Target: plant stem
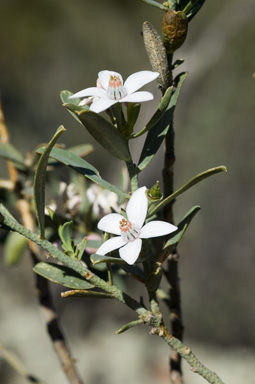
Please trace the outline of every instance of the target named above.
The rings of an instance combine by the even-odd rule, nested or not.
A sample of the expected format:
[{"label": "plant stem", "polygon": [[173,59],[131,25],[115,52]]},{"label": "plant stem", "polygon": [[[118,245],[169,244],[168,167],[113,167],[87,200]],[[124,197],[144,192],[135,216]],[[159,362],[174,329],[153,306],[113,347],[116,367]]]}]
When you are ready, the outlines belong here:
[{"label": "plant stem", "polygon": [[170,334],[166,328],[162,323],[161,326],[153,331],[152,333],[157,335],[163,338],[166,343],[176,351],[177,351],[179,355],[183,357],[188,363],[190,365],[191,369],[194,373],[197,373],[203,377],[208,383],[213,384],[225,384],[219,377],[216,373],[211,371],[203,365],[193,353],[189,347],[185,345],[179,340]]},{"label": "plant stem", "polygon": [[[178,259],[174,260],[169,252],[168,258],[167,269],[165,272],[169,286],[169,294],[170,298],[168,307],[169,311],[169,316],[172,332],[174,337],[182,341],[183,337],[183,329],[184,329],[182,321],[181,304],[181,297],[179,280],[178,269]],[[165,139],[165,150],[163,174],[164,192],[164,196],[172,195],[174,190],[174,174],[175,152],[174,140],[175,136],[173,119],[174,115],[172,115],[170,127]],[[171,383],[182,384],[183,380],[182,379],[181,356],[175,348],[171,354],[169,363],[170,367],[170,379]],[[173,224],[174,223],[173,212],[173,207],[174,199],[172,202],[165,207],[163,213],[164,220]],[[171,80],[173,84],[172,71],[171,72],[173,55],[168,55],[169,68]]]},{"label": "plant stem", "polygon": [[[109,285],[106,281],[95,275],[83,264],[85,263],[73,259],[66,255],[46,240],[42,240],[36,234],[25,228],[16,221],[2,204],[0,204],[0,224],[13,230],[19,233],[43,248],[52,256],[63,263],[70,268],[77,272],[93,285],[112,295],[116,299],[125,304],[137,313],[142,322],[151,328],[151,333],[162,337],[167,343],[173,349],[188,362],[193,371],[199,374],[207,380],[211,384],[224,384],[218,376],[203,365],[191,351],[189,347],[185,346],[182,342],[168,332],[162,321],[162,314],[159,310],[156,298],[155,301],[151,296],[151,304],[153,312],[148,310],[141,304],[114,285]],[[137,323],[142,323],[139,320]]]},{"label": "plant stem", "polygon": [[[36,283],[36,290],[40,307],[46,326],[49,335],[64,372],[70,384],[83,384],[83,382],[80,378],[75,366],[71,353],[68,347],[60,325],[58,316],[54,306],[48,280],[37,274],[35,275]],[[18,209],[20,212],[23,223],[32,230],[34,229],[34,221],[30,211],[30,204],[24,199],[19,199],[17,205]],[[35,243],[30,241],[29,246],[33,265],[36,265],[39,261],[37,254],[39,253]]]},{"label": "plant stem", "polygon": [[126,164],[128,171],[130,179],[131,191],[132,193],[138,189],[138,170],[136,166],[135,165],[132,160],[130,161],[126,161]]}]

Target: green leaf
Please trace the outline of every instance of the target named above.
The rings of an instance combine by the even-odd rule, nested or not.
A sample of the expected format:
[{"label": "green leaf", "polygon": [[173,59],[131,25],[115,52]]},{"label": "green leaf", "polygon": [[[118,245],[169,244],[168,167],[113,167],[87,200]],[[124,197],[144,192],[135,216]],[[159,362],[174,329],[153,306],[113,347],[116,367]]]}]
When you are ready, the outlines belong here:
[{"label": "green leaf", "polygon": [[[96,265],[102,263],[108,263],[119,264],[123,264],[128,265],[123,259],[114,257],[98,255],[96,254],[92,254],[90,257],[90,259],[93,265]],[[142,261],[141,259],[137,259],[136,263],[137,262],[138,263]],[[128,272],[131,273],[131,270]]]},{"label": "green leaf", "polygon": [[83,238],[81,242],[80,242],[76,245],[77,257],[78,260],[81,260],[85,250],[87,246],[87,238],[85,238],[87,237]]},{"label": "green leaf", "polygon": [[186,14],[189,21],[189,23],[198,12],[205,2],[207,0],[191,0],[190,2],[190,6],[187,6],[187,10],[184,10],[184,11]]},{"label": "green leaf", "polygon": [[167,205],[174,199],[181,194],[206,178],[220,172],[226,172],[227,168],[224,166],[220,166],[218,167],[212,168],[201,173],[197,175],[191,179],[183,186],[182,187],[159,203],[156,207],[149,211],[148,217],[149,216],[150,217],[154,215],[160,210],[164,208]]},{"label": "green leaf", "polygon": [[94,298],[113,299],[114,297],[114,296],[110,294],[105,292],[101,292],[90,290],[72,290],[70,291],[63,292],[62,291],[61,296],[65,298],[70,297],[79,297]]},{"label": "green leaf", "polygon": [[93,265],[95,265],[101,263],[109,263],[118,264],[122,264],[126,263],[123,259],[114,257],[98,255],[96,254],[94,254],[90,256],[90,259]]},{"label": "green leaf", "polygon": [[163,5],[153,0],[143,0],[144,2],[153,6],[162,10],[167,11],[169,10],[168,7],[166,7]]},{"label": "green leaf", "polygon": [[[78,172],[82,174],[87,178],[104,188],[110,191],[115,193],[119,196],[130,199],[130,197],[128,194],[121,190],[117,187],[109,183],[100,177],[98,170],[89,163],[83,159],[68,151],[58,148],[53,148],[50,154],[50,157],[74,169]],[[42,154],[43,148],[38,148],[37,152]]]},{"label": "green leaf", "polygon": [[133,128],[138,118],[141,106],[141,104],[139,103],[127,103],[127,131],[131,133],[133,132]]},{"label": "green leaf", "polygon": [[84,157],[88,155],[92,152],[93,152],[94,148],[91,144],[81,144],[72,147],[68,147],[67,150],[71,152],[80,157]]},{"label": "green leaf", "polygon": [[59,226],[58,231],[60,238],[62,241],[63,242],[62,247],[68,255],[70,255],[74,254],[73,244],[72,240],[73,226],[73,222],[71,221],[69,222],[67,222],[62,225]]},{"label": "green leaf", "polygon": [[160,119],[149,131],[146,138],[139,161],[138,167],[140,171],[144,169],[154,157],[162,143],[170,127],[174,112],[178,99],[180,92],[181,87],[183,83],[187,76],[187,73],[183,73],[179,75],[179,79],[177,87],[173,93],[166,110],[163,115]]},{"label": "green leaf", "polygon": [[55,134],[49,143],[45,148],[40,158],[36,169],[34,181],[34,193],[36,213],[40,231],[40,237],[43,239],[45,236],[45,212],[44,214],[45,206],[45,189],[46,173],[49,155],[58,138],[65,130],[64,126],[60,126],[57,130]]},{"label": "green leaf", "polygon": [[156,125],[163,115],[163,114],[169,105],[170,101],[173,91],[173,87],[169,87],[166,91],[159,104],[156,111],[146,126],[139,132],[133,135],[131,138],[135,138],[139,137],[151,129]]},{"label": "green leaf", "polygon": [[4,258],[4,263],[9,266],[14,265],[16,265],[21,259],[27,246],[27,239],[16,232],[10,232],[7,236],[4,246],[3,252]]},{"label": "green leaf", "polygon": [[5,143],[0,145],[0,158],[2,158],[13,163],[14,163],[17,168],[22,170],[26,170],[27,168],[24,162],[24,159],[22,155],[12,144],[8,143]]},{"label": "green leaf", "polygon": [[128,145],[128,143],[114,126],[98,114],[90,111],[82,111],[77,114],[79,118],[85,127],[88,131],[99,144],[112,155],[117,158],[121,160],[126,161],[131,160],[131,157]]},{"label": "green leaf", "polygon": [[66,287],[73,289],[88,289],[93,288],[93,286],[71,269],[65,266],[55,264],[51,263],[40,262],[33,268],[34,272],[40,275],[49,280]]},{"label": "green leaf", "polygon": [[[82,124],[75,112],[78,111],[84,110],[84,107],[78,106],[80,99],[72,99],[72,102],[69,98],[69,96],[73,95],[73,93],[69,91],[65,90],[60,92],[60,97],[63,103],[63,105],[74,118],[81,124]],[[88,109],[88,105],[86,108]]]},{"label": "green leaf", "polygon": [[175,235],[168,240],[164,247],[164,249],[171,247],[170,248],[172,253],[173,251],[174,253],[175,249],[182,238],[192,220],[197,213],[200,209],[200,207],[198,206],[194,206],[193,208],[188,211],[188,212],[181,221],[178,225],[178,229],[175,233]]}]

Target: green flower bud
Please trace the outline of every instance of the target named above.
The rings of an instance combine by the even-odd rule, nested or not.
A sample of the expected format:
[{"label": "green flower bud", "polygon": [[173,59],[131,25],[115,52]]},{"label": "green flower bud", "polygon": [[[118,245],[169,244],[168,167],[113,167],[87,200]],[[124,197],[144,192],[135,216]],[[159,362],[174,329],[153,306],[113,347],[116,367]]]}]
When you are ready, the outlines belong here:
[{"label": "green flower bud", "polygon": [[171,10],[164,14],[162,25],[163,35],[163,40],[167,53],[170,54],[179,48],[184,42],[186,38],[188,29],[188,21],[187,17],[184,12]]},{"label": "green flower bud", "polygon": [[155,202],[160,200],[162,197],[162,195],[160,191],[159,182],[157,181],[155,185],[150,189],[146,191],[146,194],[148,198],[151,202]]}]

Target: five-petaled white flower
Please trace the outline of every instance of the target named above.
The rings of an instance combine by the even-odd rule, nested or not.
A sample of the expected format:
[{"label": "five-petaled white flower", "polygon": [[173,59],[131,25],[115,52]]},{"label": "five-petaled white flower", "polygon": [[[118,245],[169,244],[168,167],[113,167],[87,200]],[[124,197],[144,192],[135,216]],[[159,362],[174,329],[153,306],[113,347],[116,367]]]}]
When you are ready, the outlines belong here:
[{"label": "five-petaled white flower", "polygon": [[98,73],[97,87],[91,87],[78,92],[69,97],[70,99],[87,97],[89,96],[93,96],[92,102],[90,108],[91,111],[99,113],[109,108],[116,103],[128,102],[139,103],[153,99],[152,93],[144,91],[136,92],[139,89],[148,83],[154,80],[159,76],[159,72],[145,71],[137,72],[129,76],[124,83],[122,77],[119,73],[112,71],[105,70]]},{"label": "five-petaled white flower", "polygon": [[98,224],[99,229],[112,234],[119,235],[104,242],[97,250],[96,254],[100,255],[104,255],[116,249],[120,248],[119,251],[120,257],[125,260],[129,264],[134,264],[138,257],[142,246],[142,239],[161,236],[168,234],[177,230],[177,227],[169,223],[162,221],[153,221],[149,222],[143,226],[147,214],[148,206],[148,199],[146,195],[146,187],[141,187],[133,193],[127,205],[126,209],[127,219],[121,215],[117,213],[108,214],[101,219]]}]

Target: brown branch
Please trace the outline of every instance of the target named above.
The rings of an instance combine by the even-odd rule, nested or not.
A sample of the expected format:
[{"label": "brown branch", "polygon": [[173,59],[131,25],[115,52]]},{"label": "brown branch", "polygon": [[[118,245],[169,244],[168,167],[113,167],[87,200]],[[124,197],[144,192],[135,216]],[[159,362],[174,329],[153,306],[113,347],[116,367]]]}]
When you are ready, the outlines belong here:
[{"label": "brown branch", "polygon": [[[170,299],[167,303],[169,311],[169,317],[173,336],[181,341],[183,340],[183,329],[181,307],[181,297],[179,281],[178,264],[179,255],[178,257],[177,251],[175,254],[169,253],[167,256],[167,267],[164,271],[166,277],[169,285],[169,295]],[[170,195],[174,192],[174,174],[175,152],[175,148],[174,144],[175,136],[173,121],[173,115],[170,123],[170,127],[165,139],[165,150],[163,174],[164,196],[166,197]],[[170,380],[171,384],[183,384],[181,362],[181,357],[176,350],[172,350],[169,363],[170,369]],[[173,210],[173,205],[175,200],[174,200],[164,208],[163,213],[164,220],[171,223],[174,223]]]},{"label": "brown branch", "polygon": [[[53,303],[48,280],[37,274],[35,275],[36,283],[36,287],[40,308],[50,337],[61,364],[62,368],[71,384],[83,384],[83,382],[80,378],[75,366],[71,353],[68,347],[63,333],[60,326],[58,317]],[[34,221],[30,211],[30,204],[24,199],[20,198],[17,204],[24,226],[33,231],[34,229]],[[39,251],[38,247],[34,242],[30,241],[29,246],[32,260],[34,265],[38,263],[39,259],[38,260]]]}]

